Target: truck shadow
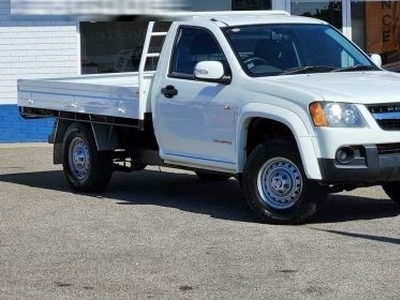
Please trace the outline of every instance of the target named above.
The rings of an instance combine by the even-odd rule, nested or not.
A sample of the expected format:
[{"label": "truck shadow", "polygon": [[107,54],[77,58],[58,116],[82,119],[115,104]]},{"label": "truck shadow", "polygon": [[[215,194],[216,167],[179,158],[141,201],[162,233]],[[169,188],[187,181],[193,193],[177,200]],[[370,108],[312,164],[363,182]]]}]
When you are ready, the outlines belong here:
[{"label": "truck shadow", "polygon": [[382,236],[368,234],[362,233],[349,232],[337,230],[332,230],[315,228],[309,227],[310,229],[335,235],[357,239],[367,240],[391,244],[400,245],[400,239]]},{"label": "truck shadow", "polygon": [[118,205],[152,205],[170,207],[185,211],[208,215],[214,218],[245,222],[257,222],[257,220],[246,204],[241,190],[238,183],[235,179],[231,179],[224,181],[210,182],[203,182],[197,178],[194,174],[168,173],[153,171],[146,171],[136,174],[116,174],[111,183],[109,188],[102,194],[105,198],[118,199]]},{"label": "truck shadow", "polygon": [[[129,174],[121,173],[115,173],[108,188],[102,193],[88,194],[84,196],[97,197],[113,200],[119,205],[151,205],[175,208],[184,211],[209,215],[214,218],[245,222],[259,222],[247,206],[242,192],[237,181],[233,179],[220,182],[202,182],[194,174],[168,173],[151,170],[146,170],[141,172]],[[329,196],[327,202],[322,210],[310,223],[336,223],[357,220],[375,219],[393,217],[400,215],[400,206],[388,199],[378,199],[337,194]],[[0,181],[56,191],[72,193],[61,170],[40,172],[5,174],[0,175]]]},{"label": "truck shadow", "polygon": [[378,219],[382,218],[395,217],[400,215],[400,205],[387,198],[377,199],[376,198],[362,197],[340,194],[333,194],[328,196],[327,200],[317,215],[310,223],[337,223],[349,221],[360,220]]},{"label": "truck shadow", "polygon": [[62,171],[57,171],[5,174],[0,174],[0,182],[7,182],[37,188],[69,193],[73,193],[87,197],[107,199],[114,201],[118,205],[150,205],[175,208],[184,211],[209,215],[215,218],[246,222],[258,222],[245,202],[237,180],[232,179],[220,182],[202,182],[193,174],[168,173],[151,170],[147,170],[135,173],[114,173],[109,185],[103,192],[86,194],[74,192],[68,185]]}]

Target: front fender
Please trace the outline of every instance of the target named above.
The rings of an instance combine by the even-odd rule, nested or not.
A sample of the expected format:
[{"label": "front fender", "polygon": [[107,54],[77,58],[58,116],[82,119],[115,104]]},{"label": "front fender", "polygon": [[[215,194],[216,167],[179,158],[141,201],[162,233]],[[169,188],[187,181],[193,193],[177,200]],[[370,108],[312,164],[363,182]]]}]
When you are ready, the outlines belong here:
[{"label": "front fender", "polygon": [[236,141],[238,141],[237,146],[238,160],[237,164],[239,173],[243,172],[244,166],[247,160],[246,147],[248,132],[248,128],[250,123],[253,118],[262,118],[277,121],[287,126],[291,131],[296,141],[306,176],[310,179],[321,180],[322,176],[317,159],[320,155],[319,147],[317,142],[317,138],[312,128],[311,124],[307,126],[307,124],[294,112],[285,108],[267,104],[254,103],[244,106],[238,119],[238,124]]}]

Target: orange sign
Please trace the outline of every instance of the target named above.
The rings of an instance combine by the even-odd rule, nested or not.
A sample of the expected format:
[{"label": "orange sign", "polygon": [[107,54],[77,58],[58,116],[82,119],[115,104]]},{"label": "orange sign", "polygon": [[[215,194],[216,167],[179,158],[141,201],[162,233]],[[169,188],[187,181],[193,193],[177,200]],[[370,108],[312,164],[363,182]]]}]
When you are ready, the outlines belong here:
[{"label": "orange sign", "polygon": [[383,53],[399,49],[400,19],[400,3],[392,1],[382,1],[378,2],[365,2],[366,10],[366,25],[367,53]]}]

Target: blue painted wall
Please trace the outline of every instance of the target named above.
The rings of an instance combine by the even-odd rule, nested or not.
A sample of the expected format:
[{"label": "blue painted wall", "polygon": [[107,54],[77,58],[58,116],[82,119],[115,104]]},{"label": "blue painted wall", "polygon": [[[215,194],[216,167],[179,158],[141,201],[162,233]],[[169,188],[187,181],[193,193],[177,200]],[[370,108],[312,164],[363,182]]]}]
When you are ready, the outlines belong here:
[{"label": "blue painted wall", "polygon": [[47,142],[48,135],[51,133],[53,126],[54,119],[50,118],[38,119],[24,119],[19,115],[18,106],[10,104],[12,105],[0,105],[0,143],[21,142]]}]

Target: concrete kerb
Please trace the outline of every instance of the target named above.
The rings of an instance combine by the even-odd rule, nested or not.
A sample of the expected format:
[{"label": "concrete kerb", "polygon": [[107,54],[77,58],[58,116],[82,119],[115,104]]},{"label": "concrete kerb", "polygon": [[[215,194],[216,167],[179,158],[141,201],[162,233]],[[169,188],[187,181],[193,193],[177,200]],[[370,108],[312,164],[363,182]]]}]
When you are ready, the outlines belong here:
[{"label": "concrete kerb", "polygon": [[0,143],[0,149],[1,149],[8,148],[6,149],[13,148],[45,148],[52,147],[53,145],[46,142],[28,142],[26,143]]}]

